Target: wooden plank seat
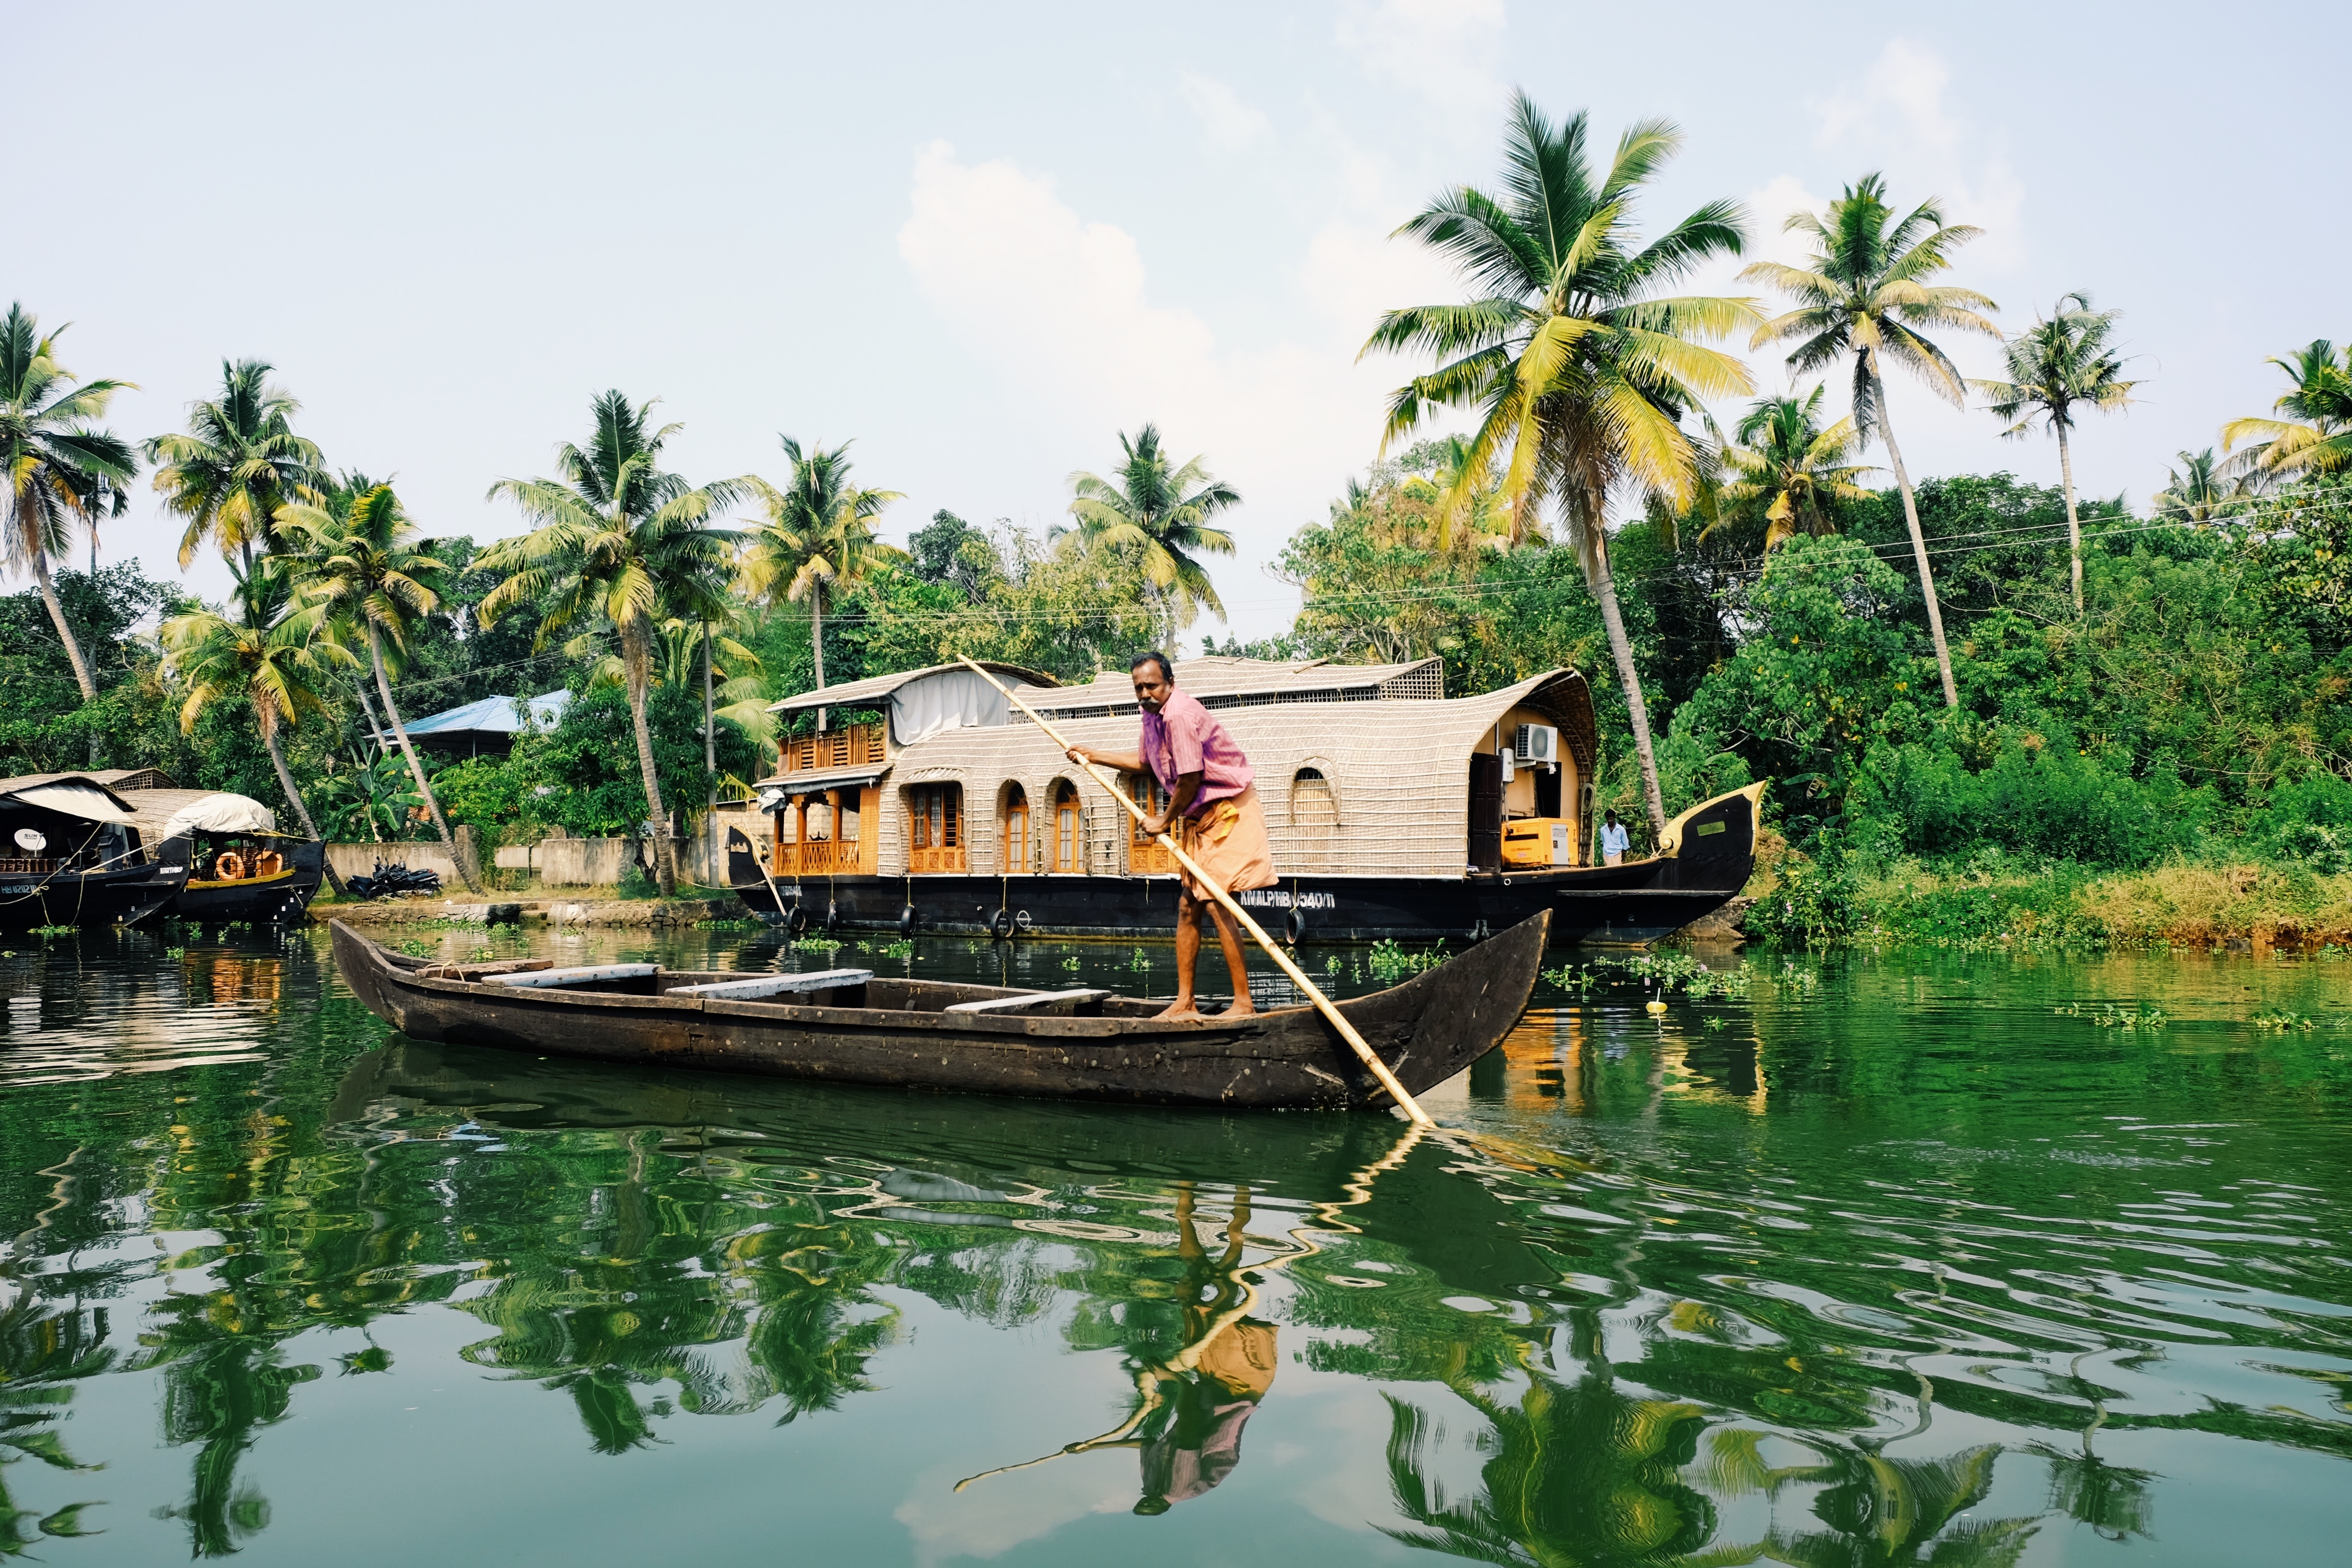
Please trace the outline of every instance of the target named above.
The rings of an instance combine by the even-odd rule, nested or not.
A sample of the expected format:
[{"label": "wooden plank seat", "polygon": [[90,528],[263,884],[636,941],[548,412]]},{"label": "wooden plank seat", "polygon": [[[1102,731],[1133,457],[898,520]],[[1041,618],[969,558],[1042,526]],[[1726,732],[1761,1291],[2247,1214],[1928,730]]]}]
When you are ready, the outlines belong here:
[{"label": "wooden plank seat", "polygon": [[961,1015],[1011,1012],[1057,1003],[1080,1003],[1105,998],[1112,994],[1107,990],[1080,988],[1055,992],[1031,993],[1019,995],[953,1004],[943,1009],[947,1013]]},{"label": "wooden plank seat", "polygon": [[419,978],[446,979],[470,982],[486,980],[496,975],[546,971],[552,968],[552,960],[544,958],[527,958],[474,963],[438,963],[426,964],[414,971]]},{"label": "wooden plank seat", "polygon": [[640,978],[656,974],[658,965],[647,963],[638,963],[559,968],[495,974],[484,977],[483,984],[525,987],[562,987],[612,980]]},{"label": "wooden plank seat", "polygon": [[803,973],[758,975],[738,980],[676,987],[664,993],[667,996],[717,1000],[746,1001],[782,994],[805,993],[864,984],[873,978],[873,971],[862,969],[840,969]]}]

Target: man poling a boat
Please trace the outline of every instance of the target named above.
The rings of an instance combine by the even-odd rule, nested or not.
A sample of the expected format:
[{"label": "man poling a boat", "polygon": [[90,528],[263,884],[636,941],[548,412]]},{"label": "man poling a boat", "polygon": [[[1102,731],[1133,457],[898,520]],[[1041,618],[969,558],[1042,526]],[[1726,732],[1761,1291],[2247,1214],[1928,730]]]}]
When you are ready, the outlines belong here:
[{"label": "man poling a boat", "polygon": [[[1171,662],[1163,653],[1139,654],[1131,663],[1130,675],[1142,716],[1138,753],[1119,754],[1073,745],[1066,754],[1074,761],[1134,773],[1149,769],[1169,798],[1165,811],[1148,816],[1141,826],[1148,837],[1170,831],[1172,823],[1181,849],[1228,893],[1273,886],[1276,880],[1265,817],[1255,790],[1252,765],[1227,731],[1197,700],[1178,689]],[[1180,872],[1176,933],[1178,994],[1161,1017],[1198,1017],[1193,991],[1202,914],[1213,918],[1230,974],[1234,999],[1226,1016],[1244,1016],[1255,1011],[1249,993],[1243,934],[1234,917],[1187,872]]]}]

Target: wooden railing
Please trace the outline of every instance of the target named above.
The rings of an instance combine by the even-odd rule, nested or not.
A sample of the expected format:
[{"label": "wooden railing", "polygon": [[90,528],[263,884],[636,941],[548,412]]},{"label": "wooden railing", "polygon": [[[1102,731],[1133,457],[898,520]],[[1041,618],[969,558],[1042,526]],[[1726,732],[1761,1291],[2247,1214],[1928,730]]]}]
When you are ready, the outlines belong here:
[{"label": "wooden railing", "polygon": [[967,849],[961,846],[943,847],[909,849],[908,868],[911,874],[940,873],[964,873],[967,869]]},{"label": "wooden railing", "polygon": [[781,770],[785,774],[879,764],[886,760],[883,723],[873,722],[782,742],[779,745]]},{"label": "wooden railing", "polygon": [[37,875],[52,873],[59,869],[60,862],[53,858],[0,858],[0,874]]},{"label": "wooden railing", "polygon": [[866,868],[861,865],[860,846],[856,841],[815,840],[805,844],[782,843],[777,847],[774,870],[777,875],[839,875],[858,874]]}]

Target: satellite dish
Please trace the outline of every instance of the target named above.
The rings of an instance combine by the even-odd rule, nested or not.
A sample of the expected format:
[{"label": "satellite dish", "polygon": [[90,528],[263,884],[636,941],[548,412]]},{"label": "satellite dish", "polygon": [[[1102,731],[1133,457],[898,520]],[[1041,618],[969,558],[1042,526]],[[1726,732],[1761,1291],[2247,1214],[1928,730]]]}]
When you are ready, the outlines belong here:
[{"label": "satellite dish", "polygon": [[21,828],[15,831],[14,837],[16,846],[29,853],[37,853],[46,847],[47,840],[44,835],[36,829]]}]

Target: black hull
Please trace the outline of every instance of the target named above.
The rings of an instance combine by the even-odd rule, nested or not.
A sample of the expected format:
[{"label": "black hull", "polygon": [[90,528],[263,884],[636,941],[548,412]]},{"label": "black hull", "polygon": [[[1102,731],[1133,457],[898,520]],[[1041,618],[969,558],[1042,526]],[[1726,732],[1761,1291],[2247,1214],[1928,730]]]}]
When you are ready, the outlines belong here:
[{"label": "black hull", "polygon": [[[1284,876],[1277,887],[1238,895],[1269,933],[1300,943],[1478,941],[1549,910],[1555,942],[1635,945],[1659,942],[1737,897],[1752,871],[1756,812],[1747,795],[1723,795],[1688,820],[1684,853],[1626,864],[1446,879]],[[1173,877],[920,875],[910,878],[850,877],[776,881],[789,917],[815,928],[958,935],[1026,935],[1132,939],[1171,931],[1177,889]],[[748,908],[766,918],[778,914],[777,900],[747,847],[730,853],[730,879]]]},{"label": "black hull", "polygon": [[309,841],[289,842],[284,852],[288,866],[285,875],[267,880],[250,880],[215,886],[185,885],[163,910],[166,917],[208,923],[244,923],[257,925],[289,921],[299,917],[315,896],[323,879],[324,845]]},{"label": "black hull", "polygon": [[44,876],[0,873],[0,933],[22,933],[42,926],[103,927],[131,924],[153,915],[180,890],[182,879],[177,867],[143,864],[113,870],[53,873]]}]

